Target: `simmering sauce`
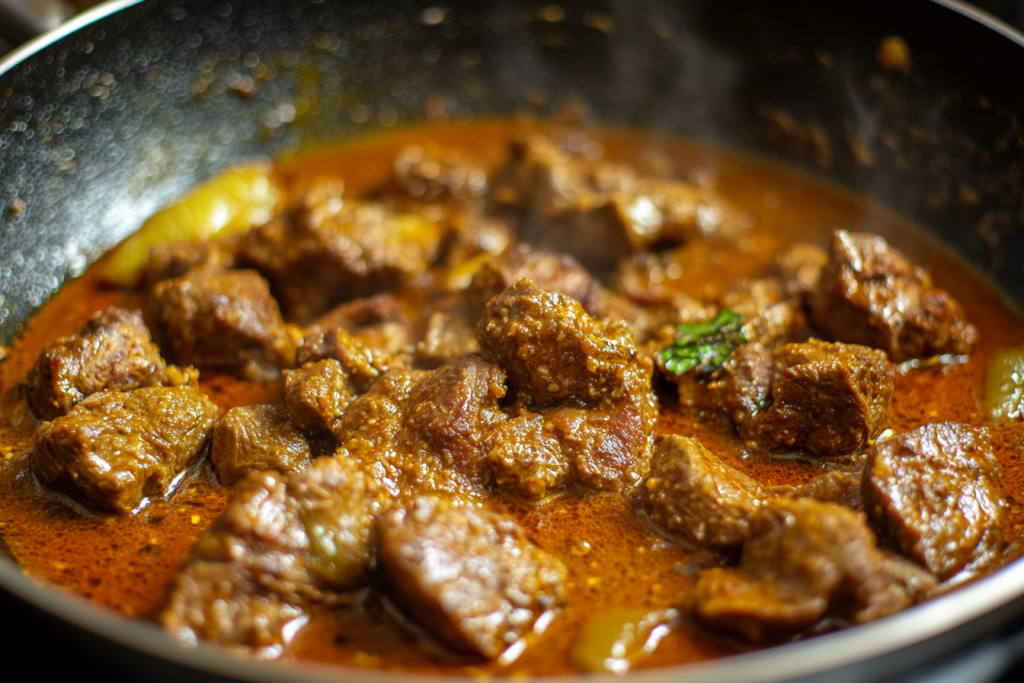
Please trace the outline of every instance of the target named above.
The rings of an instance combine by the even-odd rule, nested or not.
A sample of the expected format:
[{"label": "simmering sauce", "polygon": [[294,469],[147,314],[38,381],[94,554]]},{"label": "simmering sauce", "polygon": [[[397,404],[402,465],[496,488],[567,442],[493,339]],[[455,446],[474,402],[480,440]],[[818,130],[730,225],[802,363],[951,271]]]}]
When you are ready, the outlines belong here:
[{"label": "simmering sauce", "polygon": [[[1020,538],[1024,518],[1024,425],[1019,421],[1000,426],[990,424],[981,401],[986,364],[995,351],[1024,344],[1024,324],[984,280],[905,221],[854,196],[790,169],[718,148],[660,135],[618,130],[591,130],[575,134],[606,160],[662,171],[712,186],[725,202],[738,210],[746,232],[730,244],[697,243],[679,252],[677,267],[667,267],[655,285],[711,301],[739,278],[760,276],[770,269],[779,250],[798,240],[826,247],[834,229],[876,232],[931,273],[937,286],[950,290],[980,331],[980,342],[969,356],[898,365],[889,426],[896,433],[941,420],[987,426],[1002,469],[1009,507],[1005,535],[1012,543]],[[366,590],[352,608],[317,611],[286,648],[283,657],[383,669],[456,674],[560,674],[578,671],[570,654],[584,624],[614,609],[649,611],[675,609],[694,583],[697,570],[712,563],[706,553],[675,542],[649,521],[636,494],[597,494],[572,489],[534,503],[495,492],[491,506],[516,518],[534,543],[567,565],[566,605],[541,637],[510,664],[456,657],[427,642],[387,604]],[[0,534],[25,573],[130,617],[152,620],[160,610],[176,572],[185,564],[195,539],[223,510],[231,489],[219,485],[205,463],[193,469],[169,500],[155,500],[133,516],[99,515],[43,488],[26,465],[34,424],[9,397],[10,425],[0,426]],[[297,193],[325,178],[343,179],[346,194],[359,195],[385,183],[397,154],[406,144],[427,142],[477,155],[497,169],[506,157],[511,140],[532,130],[522,123],[484,122],[404,131],[350,144],[320,155],[279,162],[275,178],[286,193]],[[32,366],[41,349],[57,337],[71,334],[94,312],[112,304],[133,310],[143,303],[139,293],[103,286],[95,269],[68,284],[30,320],[0,366],[0,386],[6,394]],[[824,471],[813,459],[748,454],[728,421],[709,412],[681,410],[672,384],[656,380],[661,414],[658,433],[694,436],[722,459],[764,484],[799,484]],[[633,663],[639,668],[722,657],[751,647],[678,620],[651,653]],[[280,383],[258,384],[204,370],[199,384],[224,413],[230,407],[282,401]]]}]

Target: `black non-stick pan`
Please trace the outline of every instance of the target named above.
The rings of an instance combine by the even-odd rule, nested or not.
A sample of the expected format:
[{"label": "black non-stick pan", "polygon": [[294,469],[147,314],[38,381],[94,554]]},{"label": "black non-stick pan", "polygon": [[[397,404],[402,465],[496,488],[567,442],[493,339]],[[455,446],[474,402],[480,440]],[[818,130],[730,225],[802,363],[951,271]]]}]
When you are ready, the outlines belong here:
[{"label": "black non-stick pan", "polygon": [[[347,2],[327,0],[121,1],[102,6],[0,61],[0,339],[7,342],[55,290],[187,187],[247,159],[279,157],[377,131],[442,118],[454,120],[524,114],[551,118],[571,112],[584,124],[613,124],[709,139],[804,167],[913,219],[990,277],[1013,303],[1024,303],[1024,36],[962,4],[946,0],[871,0],[820,2],[745,0],[615,0],[559,3],[495,2]],[[982,640],[990,670],[1003,666],[1012,652],[1000,639],[1005,628],[1024,613],[1024,564],[1018,562],[975,584],[882,621],[794,644],[708,663],[630,674],[645,681],[881,680],[901,675]],[[151,625],[117,617],[27,580],[11,560],[0,558],[5,625],[27,614],[37,631],[26,636],[59,662],[65,643],[145,680],[377,680],[400,683],[413,676],[281,666],[234,660],[213,650],[184,651]],[[885,69],[875,54],[885,36],[901,36],[911,51],[908,69]],[[238,88],[260,63],[273,74],[254,88]]]}]

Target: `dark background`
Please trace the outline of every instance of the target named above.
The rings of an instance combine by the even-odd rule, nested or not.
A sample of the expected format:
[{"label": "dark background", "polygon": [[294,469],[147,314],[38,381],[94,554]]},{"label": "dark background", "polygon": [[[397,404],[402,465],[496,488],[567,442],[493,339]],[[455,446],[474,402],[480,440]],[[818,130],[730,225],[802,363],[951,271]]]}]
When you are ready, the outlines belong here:
[{"label": "dark background", "polygon": [[[973,4],[1021,30],[1024,31],[1024,0],[977,0]],[[72,6],[80,10],[84,10],[98,4],[98,0],[65,0]],[[10,42],[0,35],[0,56],[4,55],[14,47]],[[0,34],[4,33],[0,29]]]}]

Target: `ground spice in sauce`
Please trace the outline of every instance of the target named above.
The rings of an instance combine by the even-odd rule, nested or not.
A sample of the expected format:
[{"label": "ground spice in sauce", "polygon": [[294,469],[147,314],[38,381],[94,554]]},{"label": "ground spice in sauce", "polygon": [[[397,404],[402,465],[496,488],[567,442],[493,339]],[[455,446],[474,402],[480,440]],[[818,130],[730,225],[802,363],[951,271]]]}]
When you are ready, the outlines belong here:
[{"label": "ground spice in sauce", "polygon": [[[898,433],[939,419],[987,425],[980,402],[986,361],[996,350],[1024,343],[1024,325],[980,277],[902,220],[847,193],[789,169],[713,147],[649,133],[597,129],[587,133],[604,151],[604,158],[639,165],[653,153],[677,174],[709,179],[726,202],[740,210],[749,230],[738,241],[685,260],[657,285],[711,298],[721,293],[734,279],[756,276],[772,263],[777,249],[796,240],[825,246],[832,229],[864,230],[882,235],[912,260],[927,265],[937,285],[952,291],[981,333],[981,342],[969,357],[918,369],[904,363],[897,375],[889,427]],[[396,623],[394,610],[369,593],[351,609],[318,612],[284,652],[286,657],[393,670],[477,674],[558,674],[576,671],[569,653],[583,623],[612,608],[668,609],[678,607],[699,569],[713,561],[706,552],[683,547],[652,527],[634,497],[567,491],[535,504],[496,493],[491,506],[516,518],[536,545],[560,558],[568,566],[567,609],[557,617],[539,642],[508,667],[441,654]],[[205,464],[195,468],[169,500],[155,500],[133,517],[96,515],[42,489],[24,464],[32,434],[5,425],[0,431],[0,533],[26,573],[132,617],[152,619],[165,598],[172,577],[188,558],[192,542],[221,512],[230,490],[218,485]],[[285,190],[295,194],[322,178],[343,178],[347,193],[356,194],[384,183],[400,148],[427,140],[445,147],[472,151],[495,167],[503,160],[511,140],[526,131],[519,123],[488,122],[405,131],[352,144],[318,156],[281,162],[275,172]],[[0,388],[8,393],[50,340],[73,332],[92,312],[111,304],[137,308],[137,294],[102,287],[93,271],[66,285],[29,323],[0,366]],[[670,384],[658,383],[661,411],[658,432],[697,436],[706,447],[765,485],[803,483],[823,469],[810,459],[756,456],[746,453],[728,422],[717,416],[680,410]],[[1017,540],[1024,525],[1024,425],[1014,422],[990,429],[1010,503],[1006,536]],[[672,629],[653,653],[635,666],[657,666],[723,656],[748,647],[683,624]],[[281,401],[280,384],[256,385],[229,376],[203,372],[200,386],[224,411],[234,406]]]}]

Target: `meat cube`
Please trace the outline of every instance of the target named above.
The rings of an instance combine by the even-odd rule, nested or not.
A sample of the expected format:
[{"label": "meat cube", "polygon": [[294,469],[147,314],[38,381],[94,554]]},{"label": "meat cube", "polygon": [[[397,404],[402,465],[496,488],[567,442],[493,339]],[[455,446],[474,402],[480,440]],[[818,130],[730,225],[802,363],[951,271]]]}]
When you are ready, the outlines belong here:
[{"label": "meat cube", "polygon": [[1003,530],[1007,512],[1000,468],[984,433],[966,425],[945,422],[927,425],[876,444],[868,453],[863,493],[868,514],[873,524],[890,543],[944,581],[966,571],[973,575],[999,566],[1005,546]]},{"label": "meat cube", "polygon": [[144,272],[144,280],[147,289],[164,280],[178,278],[183,276],[194,270],[209,272],[225,271],[234,267],[235,261],[233,242],[223,241],[205,241],[168,244],[156,244],[151,248]]},{"label": "meat cube", "polygon": [[286,330],[275,300],[271,297],[267,282],[254,271],[236,270],[220,272],[193,271],[183,277],[160,282],[152,290],[147,319],[164,353],[175,362],[216,370],[237,373],[249,380],[268,381],[277,378],[278,368],[295,366],[294,344]]},{"label": "meat cube", "polygon": [[[862,493],[862,472],[857,471],[853,472],[835,469],[812,478],[803,484],[791,487],[784,494],[792,497],[809,498],[822,502],[832,503],[860,511],[864,509]],[[780,487],[769,487],[769,493],[780,493]]]},{"label": "meat cube", "polygon": [[593,489],[637,484],[649,468],[657,410],[651,387],[652,367],[648,358],[638,355],[627,326],[620,321],[597,321],[586,314],[578,302],[562,295],[542,291],[529,281],[523,279],[490,301],[476,331],[484,357],[499,364],[507,374],[509,388],[521,406],[544,416],[563,451],[572,462],[578,480]]},{"label": "meat cube", "polygon": [[446,226],[448,232],[444,245],[442,263],[449,267],[445,283],[448,288],[454,290],[464,289],[470,282],[482,262],[507,250],[516,240],[514,230],[506,219],[488,214],[479,213],[485,206],[474,206],[469,210],[454,211],[448,214]]},{"label": "meat cube", "polygon": [[679,181],[637,177],[633,169],[615,164],[589,161],[569,153],[545,137],[535,136],[514,145],[509,163],[503,171],[492,193],[496,203],[520,215],[518,231],[522,240],[535,247],[558,253],[567,252],[601,279],[608,279],[622,254],[666,244],[679,244],[704,228],[712,229],[723,220],[724,211],[710,191]]},{"label": "meat cube", "polygon": [[343,604],[350,599],[348,592],[367,583],[376,557],[371,539],[373,518],[386,499],[370,478],[344,457],[321,457],[305,469],[287,476],[271,472],[251,472],[235,486],[229,503],[219,518],[200,536],[190,560],[176,578],[160,622],[182,644],[194,646],[201,640],[270,658],[280,655],[281,646],[306,620],[311,606]]},{"label": "meat cube", "polygon": [[477,329],[477,336],[484,356],[501,365],[508,375],[510,387],[515,391],[527,394],[535,405],[545,405],[567,400],[599,401],[612,393],[623,390],[628,377],[643,375],[644,363],[638,358],[627,327],[619,321],[602,322],[591,319],[576,301],[560,294],[543,291],[528,280],[521,280],[490,301]]},{"label": "meat cube", "polygon": [[372,295],[408,282],[427,268],[437,255],[442,235],[437,225],[417,215],[394,213],[379,203],[342,198],[340,191],[328,187],[308,192],[301,206],[288,215],[250,231],[242,243],[238,258],[242,264],[255,268],[267,277],[290,320],[306,325],[339,302]]},{"label": "meat cube", "polygon": [[770,306],[750,316],[743,326],[744,334],[753,348],[764,349],[775,349],[785,344],[805,341],[808,337],[806,319],[801,306],[797,301],[790,299]]},{"label": "meat cube", "polygon": [[750,519],[754,512],[768,497],[757,482],[742,472],[726,464],[702,446],[696,439],[673,435],[662,439],[656,447],[650,475],[646,483],[646,499],[650,508],[652,521],[664,529],[698,545],[721,549],[735,548],[742,544],[747,536]]},{"label": "meat cube", "polygon": [[729,308],[747,318],[751,318],[761,313],[765,310],[785,300],[788,295],[783,280],[775,277],[738,280],[723,293],[719,301],[722,308]]},{"label": "meat cube", "polygon": [[598,318],[623,320],[636,325],[643,313],[629,300],[608,290],[573,258],[567,254],[556,254],[532,249],[525,245],[518,245],[487,261],[474,275],[467,292],[467,296],[475,310],[482,312],[489,300],[522,279],[529,279],[541,289],[562,294],[578,301],[589,315]]},{"label": "meat cube", "polygon": [[311,459],[310,446],[291,422],[288,411],[280,405],[255,405],[230,409],[214,427],[210,459],[211,463],[220,483],[227,485],[233,484],[252,470],[275,470],[282,473],[295,472],[307,465]]},{"label": "meat cube", "polygon": [[883,352],[852,344],[830,343],[812,339],[803,343],[791,343],[771,350],[756,342],[745,344],[736,349],[721,367],[704,380],[692,372],[670,377],[678,385],[680,402],[685,405],[723,411],[729,416],[748,449],[781,452],[803,451],[819,457],[834,457],[853,453],[879,434],[887,421],[894,384],[894,369]]},{"label": "meat cube", "polygon": [[563,456],[571,462],[575,480],[585,487],[596,490],[611,490],[634,486],[640,483],[649,471],[657,412],[656,399],[649,389],[639,390],[640,382],[629,381],[637,388],[631,394],[629,388],[613,399],[587,407],[576,407],[570,403],[539,410],[560,445]]},{"label": "meat cube", "polygon": [[681,403],[688,406],[699,406],[724,411],[737,426],[749,423],[766,408],[771,398],[773,367],[773,353],[769,350],[760,350],[757,345],[742,345],[734,351],[720,368],[714,371],[706,381],[691,372],[670,377],[678,386]]},{"label": "meat cube", "polygon": [[790,295],[803,296],[818,290],[822,275],[828,263],[828,254],[817,246],[804,243],[796,243],[778,255],[776,262],[787,291]]},{"label": "meat cube", "polygon": [[571,463],[564,453],[557,438],[546,429],[544,416],[523,410],[520,415],[496,425],[492,438],[493,446],[487,456],[497,485],[503,489],[531,499],[538,500],[567,481],[571,472]]},{"label": "meat cube", "polygon": [[691,323],[712,319],[717,312],[716,308],[703,301],[708,296],[713,296],[721,293],[715,287],[713,293],[704,291],[694,292],[699,298],[684,293],[678,283],[679,272],[687,272],[679,263],[682,254],[688,254],[699,247],[702,254],[692,258],[701,262],[706,270],[718,266],[708,257],[711,247],[705,243],[694,243],[678,250],[662,252],[642,252],[621,259],[610,286],[613,291],[635,302],[642,304],[645,311],[655,307],[667,308],[676,314],[670,319],[666,319],[665,324]]},{"label": "meat cube", "polygon": [[593,306],[599,302],[602,288],[599,282],[574,259],[566,254],[555,254],[532,249],[527,245],[519,245],[506,250],[501,254],[490,259],[477,270],[467,291],[467,297],[472,301],[474,309],[482,312],[489,300],[522,279],[529,279],[542,289],[562,294],[578,301],[588,313],[593,314]]},{"label": "meat cube", "polygon": [[487,169],[482,162],[463,151],[433,147],[426,148],[416,145],[409,145],[401,150],[395,158],[392,176],[384,192],[402,199],[423,202],[446,202],[466,205],[482,199],[488,191]]},{"label": "meat cube", "polygon": [[202,642],[218,644],[232,654],[253,656],[262,659],[273,659],[281,653],[281,647],[308,619],[305,608],[288,603],[275,594],[265,594],[256,583],[253,574],[242,565],[225,562],[193,561],[176,577],[168,607],[160,616],[161,625],[183,646],[195,648]]},{"label": "meat cube", "polygon": [[454,650],[493,659],[536,628],[539,616],[563,606],[564,598],[562,586],[568,572],[559,560],[530,543],[521,527],[506,517],[472,506],[455,504],[443,499],[420,497],[407,506],[395,508],[381,515],[377,524],[380,563],[384,576],[400,602],[432,637]]},{"label": "meat cube", "polygon": [[472,355],[452,360],[433,372],[392,370],[381,376],[368,392],[352,401],[334,432],[349,457],[380,473],[383,482],[393,497],[408,497],[419,492],[442,492],[470,496],[480,495],[488,481],[486,457],[491,447],[491,430],[507,418],[497,404],[505,392],[502,372],[497,366]]},{"label": "meat cube", "polygon": [[297,370],[285,370],[283,374],[285,389],[285,403],[292,422],[301,430],[311,433],[322,431],[334,431],[340,421],[345,409],[352,400],[352,393],[348,383],[348,377],[338,361],[329,358],[321,361],[307,363]]},{"label": "meat cube", "polygon": [[840,506],[805,499],[776,499],[759,506],[752,514],[739,568],[713,568],[702,572],[685,605],[692,618],[708,628],[732,633],[753,642],[777,639],[805,631],[827,615],[861,624],[909,606],[919,592],[919,584],[905,585],[896,579],[862,515]]},{"label": "meat cube", "polygon": [[757,350],[773,349],[788,343],[804,341],[808,337],[805,317],[799,300],[790,296],[782,278],[763,278],[750,280],[743,280],[732,286],[720,299],[721,308],[728,308],[744,317],[743,332],[750,345],[748,349]]},{"label": "meat cube", "polygon": [[66,415],[44,423],[37,429],[29,462],[40,480],[94,510],[124,514],[132,513],[143,501],[143,497],[164,496],[170,492],[178,476],[198,457],[210,434],[217,416],[217,407],[208,398],[192,388],[146,387],[127,392],[105,391],[93,394],[80,402]]},{"label": "meat cube", "polygon": [[348,331],[353,331],[365,327],[388,322],[401,322],[403,318],[399,301],[391,294],[379,294],[373,296],[356,299],[337,306],[318,318],[316,324],[325,329],[333,327],[340,327]]},{"label": "meat cube", "polygon": [[378,377],[396,364],[394,359],[382,351],[367,345],[339,327],[323,328],[315,325],[308,330],[296,353],[297,362],[302,365],[328,359],[336,360],[345,374],[354,393],[365,393]]},{"label": "meat cube", "polygon": [[507,419],[497,402],[505,396],[504,374],[500,368],[477,355],[466,355],[448,362],[416,384],[410,394],[403,428],[396,438],[397,445],[404,450],[439,459],[442,468],[464,475],[470,482],[486,484],[486,456],[491,448],[491,429]]},{"label": "meat cube", "polygon": [[401,311],[401,306],[396,298],[389,294],[381,294],[358,299],[337,306],[318,318],[315,324],[321,329],[326,330],[337,327],[342,328],[365,345],[386,355],[393,356],[408,353],[412,341],[410,337],[409,325]]},{"label": "meat cube", "polygon": [[[769,404],[749,419],[736,422],[742,438],[770,451],[804,450],[816,456],[831,457],[851,453],[865,445],[881,432],[886,422],[894,384],[894,369],[882,352],[860,346],[810,340],[801,344],[789,344],[774,351]],[[737,415],[747,408],[737,406]]]},{"label": "meat cube", "polygon": [[418,367],[430,369],[438,367],[447,361],[460,356],[479,352],[474,326],[468,322],[464,316],[446,311],[434,311],[427,320],[427,329],[422,340],[416,344],[415,359]]},{"label": "meat cube", "polygon": [[183,370],[166,364],[152,340],[140,314],[111,306],[95,314],[71,336],[58,339],[43,350],[25,380],[25,397],[32,412],[40,420],[51,420],[66,414],[83,398],[103,390],[127,390],[150,386],[195,386],[199,375],[191,368]]},{"label": "meat cube", "polygon": [[969,353],[978,339],[978,329],[968,322],[964,308],[944,290],[934,287],[927,272],[915,266],[882,238],[873,234],[838,231],[833,236],[830,258],[817,290],[810,295],[808,301],[812,323],[834,340],[865,345],[884,350],[894,362],[946,353]]},{"label": "meat cube", "polygon": [[344,412],[334,431],[339,441],[353,453],[369,452],[376,453],[393,447],[393,443],[404,422],[406,402],[416,385],[431,373],[426,371],[394,369],[385,373],[363,394],[355,398]]}]

